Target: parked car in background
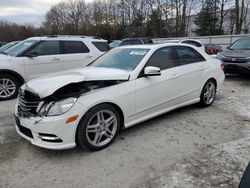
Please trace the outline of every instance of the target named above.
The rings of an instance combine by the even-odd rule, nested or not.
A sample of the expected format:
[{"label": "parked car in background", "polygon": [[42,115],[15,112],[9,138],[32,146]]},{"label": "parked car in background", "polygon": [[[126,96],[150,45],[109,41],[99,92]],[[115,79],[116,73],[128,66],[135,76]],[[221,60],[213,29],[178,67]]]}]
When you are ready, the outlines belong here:
[{"label": "parked car in background", "polygon": [[153,42],[150,38],[146,37],[143,37],[139,38],[129,38],[123,39],[119,46],[131,45],[146,44],[152,44]]},{"label": "parked car in background", "polygon": [[28,80],[44,75],[55,72],[83,67],[85,66],[106,52],[110,49],[105,40],[101,39],[96,39],[96,37],[76,36],[46,36],[44,37],[33,37],[23,41],[4,51],[4,54],[0,54],[0,100],[12,99],[17,96],[18,90],[21,85]]},{"label": "parked car in background", "polygon": [[6,42],[0,42],[0,47],[6,44]]},{"label": "parked car in background", "polygon": [[0,48],[0,53],[2,53],[6,50],[10,48],[20,42],[18,41],[15,41],[8,43],[4,45],[1,47]]},{"label": "parked car in background", "polygon": [[217,54],[217,58],[221,60],[223,62],[224,68],[225,73],[244,74],[250,74],[250,37],[246,38],[242,38],[236,41],[229,47],[228,46],[228,50]]},{"label": "parked car in background", "polygon": [[155,45],[124,46],[112,50],[102,56],[86,67],[76,70],[57,74],[32,80],[28,82],[21,87],[15,110],[16,124],[16,129],[19,134],[33,144],[40,147],[51,149],[68,149],[79,145],[90,150],[100,150],[110,145],[114,140],[120,129],[129,127],[177,108],[195,103],[199,103],[203,106],[210,106],[213,102],[216,96],[216,92],[221,86],[224,80],[224,73],[221,66],[221,61],[211,57],[202,50],[183,44],[159,44]]},{"label": "parked car in background", "polygon": [[216,53],[222,52],[222,48],[218,45],[212,44],[205,44],[205,52],[210,55],[211,55],[218,54]]},{"label": "parked car in background", "polygon": [[109,45],[110,48],[113,49],[111,48],[115,48],[119,46],[120,46],[120,45],[122,41],[120,40],[116,40],[112,41]]},{"label": "parked car in background", "polygon": [[119,46],[132,45],[147,44],[153,44],[153,42],[151,38],[145,37],[142,37],[138,38],[128,38],[121,40],[117,40],[109,44],[110,48],[114,48]]},{"label": "parked car in background", "polygon": [[173,39],[164,41],[164,43],[180,43],[189,44],[197,47],[203,50],[204,51],[205,51],[205,47],[201,41],[200,40],[192,39],[180,39],[182,40],[175,39],[171,40]]}]

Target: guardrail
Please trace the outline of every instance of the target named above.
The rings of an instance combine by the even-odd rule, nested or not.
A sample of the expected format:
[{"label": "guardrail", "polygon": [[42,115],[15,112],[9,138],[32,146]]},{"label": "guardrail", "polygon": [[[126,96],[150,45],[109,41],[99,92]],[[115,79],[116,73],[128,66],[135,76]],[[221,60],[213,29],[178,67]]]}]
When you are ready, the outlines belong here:
[{"label": "guardrail", "polygon": [[155,38],[153,39],[154,43],[163,43],[168,40],[181,39],[196,39],[200,40],[205,44],[215,44],[221,46],[224,51],[228,45],[229,46],[238,39],[244,37],[250,37],[250,34],[239,34],[237,35],[223,35],[209,36],[205,36],[187,37],[169,38]]}]

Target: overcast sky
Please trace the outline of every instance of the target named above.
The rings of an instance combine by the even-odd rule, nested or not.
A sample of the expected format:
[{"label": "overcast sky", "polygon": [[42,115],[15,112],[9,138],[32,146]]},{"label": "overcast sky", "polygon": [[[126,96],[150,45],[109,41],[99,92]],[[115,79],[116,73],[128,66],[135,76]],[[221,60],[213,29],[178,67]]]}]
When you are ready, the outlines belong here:
[{"label": "overcast sky", "polygon": [[[0,0],[0,20],[4,20],[13,22],[21,24],[30,23],[37,25],[39,25],[41,22],[45,14],[50,8],[53,5],[61,1],[66,1],[64,0]],[[87,0],[88,3],[92,0]]]}]

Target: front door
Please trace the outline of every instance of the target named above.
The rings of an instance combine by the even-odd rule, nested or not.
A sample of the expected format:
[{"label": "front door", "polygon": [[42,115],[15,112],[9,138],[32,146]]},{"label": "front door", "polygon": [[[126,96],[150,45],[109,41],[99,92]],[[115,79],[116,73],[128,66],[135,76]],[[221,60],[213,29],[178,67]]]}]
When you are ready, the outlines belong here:
[{"label": "front door", "polygon": [[160,112],[162,112],[173,107],[178,104],[178,99],[180,95],[180,85],[178,82],[179,67],[174,67],[173,56],[173,49],[170,47],[166,47],[158,50],[154,53],[147,63],[145,67],[148,66],[153,66],[161,68],[161,75],[157,76],[139,77],[136,81],[136,106],[137,118],[139,119],[147,117],[149,118]]}]

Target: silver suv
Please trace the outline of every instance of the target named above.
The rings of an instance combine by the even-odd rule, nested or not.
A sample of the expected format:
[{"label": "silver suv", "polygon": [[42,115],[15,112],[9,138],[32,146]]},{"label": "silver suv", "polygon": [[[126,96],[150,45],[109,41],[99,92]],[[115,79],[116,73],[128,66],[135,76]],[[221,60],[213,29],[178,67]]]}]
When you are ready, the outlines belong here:
[{"label": "silver suv", "polygon": [[29,38],[12,47],[0,55],[0,100],[8,100],[16,97],[20,86],[25,82],[31,79],[45,75],[50,73],[83,67],[85,66],[109,50],[109,47],[107,41],[96,37],[80,36],[47,36],[43,37],[35,37]]}]

